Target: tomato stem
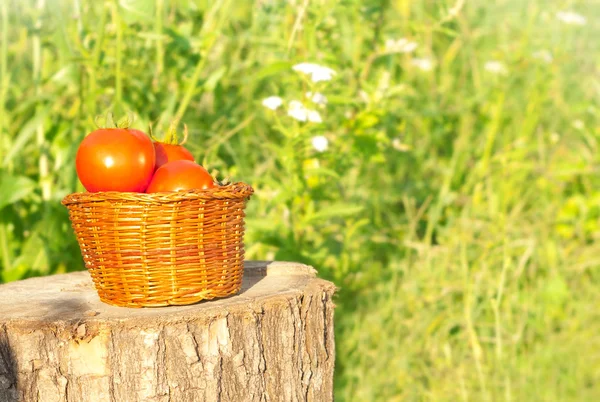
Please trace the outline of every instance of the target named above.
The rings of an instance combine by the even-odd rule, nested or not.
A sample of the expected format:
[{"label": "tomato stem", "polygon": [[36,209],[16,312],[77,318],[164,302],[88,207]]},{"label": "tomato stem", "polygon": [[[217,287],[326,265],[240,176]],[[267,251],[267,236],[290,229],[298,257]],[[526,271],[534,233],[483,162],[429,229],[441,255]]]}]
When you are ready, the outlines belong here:
[{"label": "tomato stem", "polygon": [[98,115],[94,118],[94,122],[97,128],[102,128],[101,119],[105,119],[105,116],[99,115]]},{"label": "tomato stem", "polygon": [[188,136],[188,129],[186,124],[184,122],[184,136],[183,141],[178,145],[183,145],[187,142]]},{"label": "tomato stem", "polygon": [[109,111],[107,114],[105,124],[107,127],[110,123],[111,127],[112,128],[116,128],[117,126],[115,122],[113,113]]},{"label": "tomato stem", "polygon": [[152,140],[158,142],[165,144],[176,145],[184,145],[187,141],[189,135],[188,128],[186,124],[184,124],[184,134],[183,139],[180,144],[179,139],[177,132],[177,125],[180,120],[176,119],[172,121],[165,135],[160,139],[155,136],[152,130],[151,124],[149,124],[149,134]]},{"label": "tomato stem", "polygon": [[94,120],[95,125],[99,128],[115,128],[126,129],[130,128],[135,118],[134,114],[131,112],[126,112],[128,113],[117,121],[115,121],[113,113],[109,111],[105,116],[97,115]]},{"label": "tomato stem", "polygon": [[176,127],[178,123],[178,122],[177,118],[176,120],[172,121],[162,142],[166,143],[167,144],[177,144],[177,131]]},{"label": "tomato stem", "polygon": [[150,121],[148,124],[148,129],[150,138],[154,141],[158,141],[158,139],[154,136],[152,127],[152,123]]},{"label": "tomato stem", "polygon": [[122,128],[126,129],[130,127],[134,119],[133,113],[129,112],[127,112],[127,114],[119,119],[115,126],[118,128]]}]

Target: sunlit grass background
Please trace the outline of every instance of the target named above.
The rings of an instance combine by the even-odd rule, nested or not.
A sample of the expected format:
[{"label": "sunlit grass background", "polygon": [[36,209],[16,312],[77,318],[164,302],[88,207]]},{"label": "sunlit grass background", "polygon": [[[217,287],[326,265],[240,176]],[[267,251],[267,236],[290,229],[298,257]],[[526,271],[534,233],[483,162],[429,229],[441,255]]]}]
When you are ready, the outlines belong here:
[{"label": "sunlit grass background", "polygon": [[[189,149],[210,171],[252,184],[256,191],[248,206],[246,246],[248,259],[295,260],[316,266],[320,276],[336,282],[336,401],[460,400],[467,401],[600,401],[600,286],[599,69],[600,2],[594,1],[506,0],[469,1],[453,0],[291,0],[195,0],[0,0],[0,277],[3,281],[84,269],[61,197],[81,189],[74,170],[74,154],[79,141],[94,128],[94,117],[107,111],[136,113],[136,128],[145,129],[150,121],[158,133],[176,116],[190,128]],[[332,80],[314,84],[291,67],[302,62],[318,63],[337,72]],[[291,99],[318,110],[323,123],[300,123],[285,113]],[[274,112],[260,103],[269,96],[280,96],[286,103]],[[321,92],[329,101],[323,106],[311,105],[306,92]],[[311,143],[316,135],[327,138],[327,149],[318,151]]]}]

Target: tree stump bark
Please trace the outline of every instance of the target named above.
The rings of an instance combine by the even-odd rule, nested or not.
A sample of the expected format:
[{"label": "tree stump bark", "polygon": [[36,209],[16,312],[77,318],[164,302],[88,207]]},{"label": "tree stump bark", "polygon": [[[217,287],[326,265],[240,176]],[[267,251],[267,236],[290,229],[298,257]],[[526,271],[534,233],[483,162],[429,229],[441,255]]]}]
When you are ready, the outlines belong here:
[{"label": "tree stump bark", "polygon": [[136,309],[111,306],[100,302],[88,273],[80,272],[28,279],[0,286],[0,401],[82,402],[175,401],[328,401],[333,399],[333,376],[335,356],[333,321],[334,306],[332,299],[334,285],[318,278],[311,267],[295,263],[246,261],[242,291],[236,296],[185,306]]}]

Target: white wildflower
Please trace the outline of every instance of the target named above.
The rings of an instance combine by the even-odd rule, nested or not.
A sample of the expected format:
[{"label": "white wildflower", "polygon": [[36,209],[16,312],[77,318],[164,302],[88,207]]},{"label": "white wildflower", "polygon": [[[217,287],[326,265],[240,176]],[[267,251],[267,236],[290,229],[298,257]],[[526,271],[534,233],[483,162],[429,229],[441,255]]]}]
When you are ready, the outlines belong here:
[{"label": "white wildflower", "polygon": [[388,53],[410,53],[414,51],[419,46],[416,42],[408,40],[407,38],[401,38],[397,40],[387,39],[385,43],[385,51]]},{"label": "white wildflower", "polygon": [[507,70],[505,66],[502,62],[493,60],[494,61],[489,61],[485,63],[484,68],[487,71],[494,74],[503,75],[507,74]]},{"label": "white wildflower", "polygon": [[321,93],[317,92],[313,94],[312,92],[307,92],[306,95],[312,102],[319,105],[323,105],[327,104],[327,100],[326,96]]},{"label": "white wildflower", "polygon": [[427,58],[415,58],[411,60],[411,64],[419,69],[423,71],[431,71],[433,68],[433,62],[431,59]]},{"label": "white wildflower", "polygon": [[315,123],[322,123],[322,119],[320,115],[317,111],[313,110],[308,110],[308,112],[307,116],[309,121]]},{"label": "white wildflower", "polygon": [[451,8],[448,11],[448,16],[451,17],[457,17],[464,5],[464,0],[458,0],[456,4]]},{"label": "white wildflower", "polygon": [[335,71],[329,68],[324,67],[324,68],[318,70],[312,73],[311,77],[312,81],[316,83],[322,81],[330,81],[336,73],[335,72]]},{"label": "white wildflower", "polygon": [[272,110],[275,110],[280,107],[283,103],[283,99],[277,96],[271,96],[264,99],[263,98],[262,105],[265,107]]},{"label": "white wildflower", "polygon": [[412,150],[411,149],[410,145],[402,143],[400,139],[398,138],[394,138],[392,141],[392,146],[397,150],[402,152],[406,152],[410,150]]},{"label": "white wildflower", "polygon": [[578,119],[574,121],[573,120],[572,126],[576,129],[581,130],[585,128],[585,125],[583,121]]},{"label": "white wildflower", "polygon": [[532,54],[533,59],[537,59],[549,64],[553,62],[553,57],[551,52],[547,50],[538,50]]},{"label": "white wildflower", "polygon": [[359,90],[358,94],[361,99],[364,103],[368,103],[370,102],[370,98],[367,92],[361,89],[362,90]]},{"label": "white wildflower", "polygon": [[303,122],[307,120],[307,110],[301,102],[296,100],[292,100],[289,104],[287,114],[295,119]]},{"label": "white wildflower", "polygon": [[560,12],[557,12],[556,16],[558,20],[559,20],[564,23],[570,25],[581,25],[579,26],[585,25],[587,21],[585,17],[577,13],[569,11],[564,11]]},{"label": "white wildflower", "polygon": [[308,121],[315,123],[321,123],[322,119],[320,115],[317,111],[306,108],[303,103],[297,100],[292,100],[289,104],[288,110],[287,114],[297,120],[304,122]]},{"label": "white wildflower", "polygon": [[326,137],[322,136],[316,136],[312,138],[312,145],[315,150],[319,152],[323,152],[327,150],[329,142]]},{"label": "white wildflower", "polygon": [[311,80],[316,83],[322,81],[330,81],[336,73],[333,69],[327,67],[312,63],[303,62],[295,65],[292,68],[294,71],[305,74],[310,76]]}]

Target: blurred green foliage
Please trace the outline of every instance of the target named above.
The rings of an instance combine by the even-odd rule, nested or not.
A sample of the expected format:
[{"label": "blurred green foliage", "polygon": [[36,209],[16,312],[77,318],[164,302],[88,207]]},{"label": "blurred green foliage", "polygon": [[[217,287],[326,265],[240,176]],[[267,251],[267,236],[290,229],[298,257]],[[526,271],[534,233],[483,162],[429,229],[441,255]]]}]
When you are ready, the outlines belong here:
[{"label": "blurred green foliage", "polygon": [[[1,0],[0,5],[0,278],[5,281],[84,268],[61,198],[81,189],[73,165],[78,142],[93,129],[96,114],[135,112],[137,128],[163,132],[174,117],[190,127],[189,147],[199,162],[220,176],[248,182],[257,190],[247,209],[247,259],[295,260],[310,264],[339,287],[336,303],[336,399],[342,401],[458,400],[493,401],[590,401],[600,399],[600,271],[600,205],[597,46],[599,4],[581,1],[503,0],[468,2],[457,0],[268,0],[246,1],[222,0]],[[336,71],[331,81],[315,83],[291,67],[302,62],[314,62]],[[293,99],[319,112],[323,123],[299,122],[285,112]],[[274,111],[260,104],[268,96],[281,96],[285,104]],[[327,105],[314,105],[308,91],[326,95]],[[316,136],[327,138],[327,150],[312,145]]]}]

